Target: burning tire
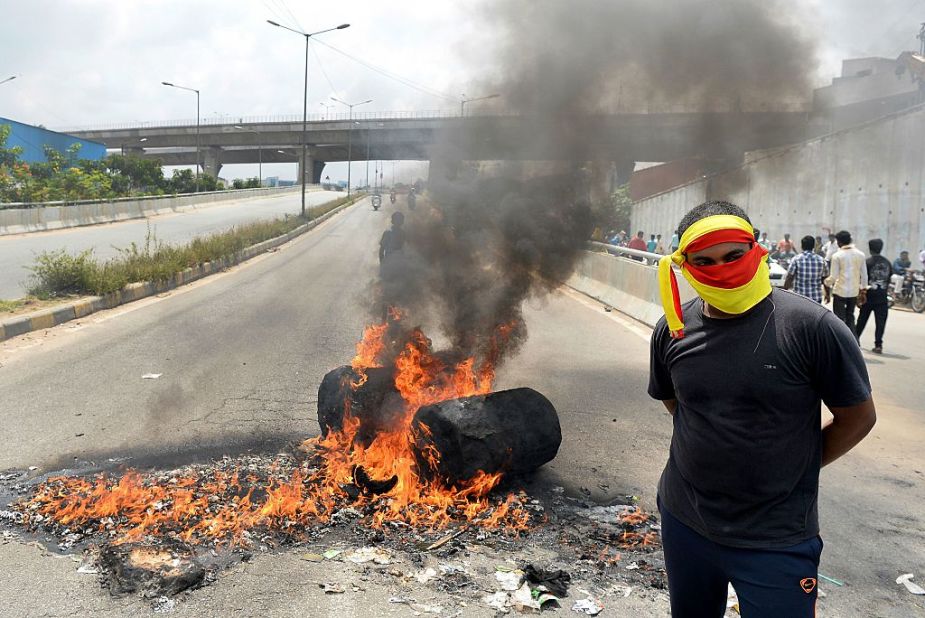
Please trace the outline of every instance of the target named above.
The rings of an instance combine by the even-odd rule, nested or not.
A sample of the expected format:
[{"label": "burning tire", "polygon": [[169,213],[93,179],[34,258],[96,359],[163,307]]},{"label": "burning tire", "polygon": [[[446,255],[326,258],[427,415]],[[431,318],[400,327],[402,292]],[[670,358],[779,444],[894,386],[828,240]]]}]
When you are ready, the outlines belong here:
[{"label": "burning tire", "polygon": [[[555,457],[561,442],[561,429],[555,408],[545,396],[530,388],[520,388],[456,399],[421,407],[415,414],[414,421],[419,468],[452,483],[473,478],[480,471],[487,473],[521,474],[535,470]],[[436,461],[429,457],[429,452],[438,454]]]}]

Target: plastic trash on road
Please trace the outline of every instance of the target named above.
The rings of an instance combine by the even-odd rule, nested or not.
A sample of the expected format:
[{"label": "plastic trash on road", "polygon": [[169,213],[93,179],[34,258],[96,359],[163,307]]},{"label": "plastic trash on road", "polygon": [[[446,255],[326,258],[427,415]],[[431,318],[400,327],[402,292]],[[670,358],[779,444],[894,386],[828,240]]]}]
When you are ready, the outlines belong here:
[{"label": "plastic trash on road", "polygon": [[910,573],[902,574],[896,579],[896,583],[904,586],[911,593],[915,595],[925,595],[925,589],[916,583],[911,581],[914,577],[914,574]]},{"label": "plastic trash on road", "polygon": [[578,600],[576,600],[572,606],[572,611],[591,616],[596,616],[604,609],[603,605],[595,599],[589,598]]}]

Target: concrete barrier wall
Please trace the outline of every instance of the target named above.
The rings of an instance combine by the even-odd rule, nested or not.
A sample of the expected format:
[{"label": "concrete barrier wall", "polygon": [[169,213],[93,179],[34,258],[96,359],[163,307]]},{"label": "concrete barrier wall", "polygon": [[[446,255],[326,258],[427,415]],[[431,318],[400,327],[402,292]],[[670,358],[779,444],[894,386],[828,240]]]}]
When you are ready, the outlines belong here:
[{"label": "concrete barrier wall", "polygon": [[[233,190],[192,194],[159,196],[136,198],[121,198],[113,200],[85,202],[70,204],[55,203],[26,205],[22,208],[0,208],[0,235],[6,235],[114,222],[176,212],[218,202],[233,201],[296,193],[300,191],[300,186]],[[311,191],[319,190],[319,186],[312,186]]]},{"label": "concrete barrier wall", "polygon": [[795,241],[805,235],[823,235],[843,229],[849,230],[865,253],[867,240],[877,237],[885,241],[884,254],[892,260],[903,249],[916,253],[925,246],[925,108],[917,107],[866,124],[772,152],[751,154],[750,161],[738,169],[695,182],[637,202],[633,209],[633,229],[670,237],[684,213],[694,206],[708,199],[727,199],[743,207],[755,225],[776,241],[788,232]]},{"label": "concrete barrier wall", "polygon": [[[585,251],[581,257],[571,278],[567,281],[567,285],[620,311],[652,327],[663,314],[658,286],[656,265],[649,265],[621,256],[615,256],[605,252]],[[682,302],[695,298],[695,293],[683,277],[677,277]]]}]

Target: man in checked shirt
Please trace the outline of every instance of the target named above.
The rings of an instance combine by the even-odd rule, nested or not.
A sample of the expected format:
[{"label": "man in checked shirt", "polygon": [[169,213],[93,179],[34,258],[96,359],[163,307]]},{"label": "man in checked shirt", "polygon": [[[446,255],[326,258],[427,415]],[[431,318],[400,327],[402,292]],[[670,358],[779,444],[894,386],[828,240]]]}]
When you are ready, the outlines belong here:
[{"label": "man in checked shirt", "polygon": [[784,289],[793,289],[794,292],[821,304],[823,299],[822,285],[826,274],[827,266],[824,258],[814,252],[815,240],[812,236],[804,236],[801,240],[802,253],[791,261],[784,284]]}]

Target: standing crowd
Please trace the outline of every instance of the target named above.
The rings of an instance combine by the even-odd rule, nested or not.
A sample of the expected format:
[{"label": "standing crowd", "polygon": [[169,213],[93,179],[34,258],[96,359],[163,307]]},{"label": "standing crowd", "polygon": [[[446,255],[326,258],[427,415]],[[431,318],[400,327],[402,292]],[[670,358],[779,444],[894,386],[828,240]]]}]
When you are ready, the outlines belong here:
[{"label": "standing crowd", "polygon": [[[869,256],[855,246],[850,232],[844,230],[828,236],[828,240],[823,242],[822,236],[804,236],[800,241],[799,253],[788,232],[777,243],[769,239],[767,233],[754,229],[755,242],[767,252],[769,257],[788,270],[783,287],[821,304],[832,303],[833,312],[849,329],[858,341],[873,313],[875,328],[874,353],[882,353],[884,335],[888,314],[889,294],[899,295],[913,266],[908,251],[903,250],[892,263],[881,254],[884,244],[881,239],[871,239],[868,243]],[[612,245],[660,255],[669,255],[678,251],[679,235],[675,232],[666,246],[661,234],[649,234],[648,241],[643,230],[631,236],[624,231],[611,230],[606,233],[595,229],[595,239]],[[919,253],[919,261],[925,271],[925,249]]]}]

